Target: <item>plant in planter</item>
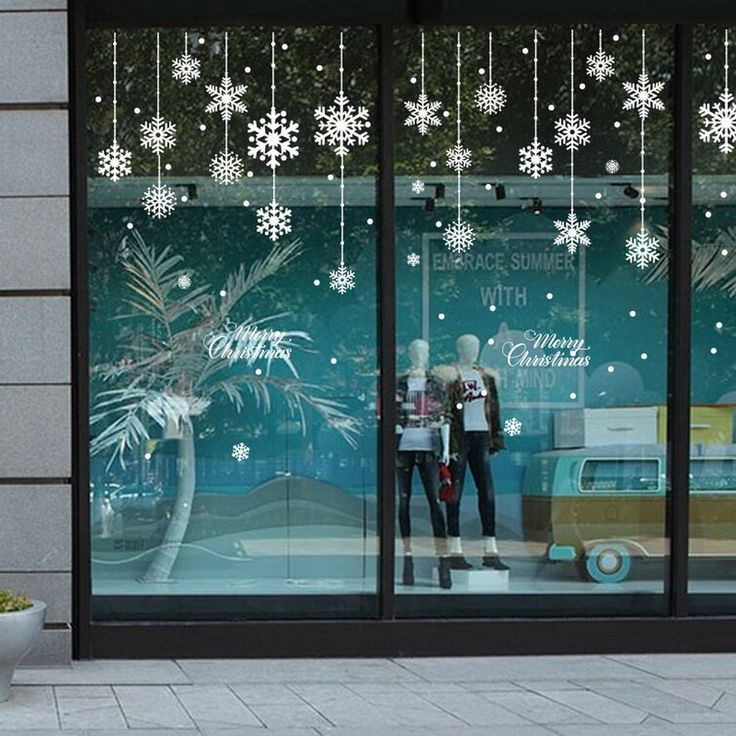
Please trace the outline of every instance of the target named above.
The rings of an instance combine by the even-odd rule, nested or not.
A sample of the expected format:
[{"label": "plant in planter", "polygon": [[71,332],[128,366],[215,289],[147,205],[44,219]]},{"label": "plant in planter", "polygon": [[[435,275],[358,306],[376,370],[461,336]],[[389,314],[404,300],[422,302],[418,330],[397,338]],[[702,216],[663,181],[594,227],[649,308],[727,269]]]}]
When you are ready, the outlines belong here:
[{"label": "plant in planter", "polygon": [[8,699],[13,673],[18,664],[33,647],[44,625],[46,610],[46,604],[0,589],[0,703]]}]

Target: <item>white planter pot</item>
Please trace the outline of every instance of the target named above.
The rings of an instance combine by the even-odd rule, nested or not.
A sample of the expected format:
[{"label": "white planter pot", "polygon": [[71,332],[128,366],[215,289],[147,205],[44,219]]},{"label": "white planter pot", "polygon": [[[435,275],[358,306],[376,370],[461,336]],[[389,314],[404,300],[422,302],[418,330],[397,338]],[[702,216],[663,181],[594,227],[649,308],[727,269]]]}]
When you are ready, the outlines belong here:
[{"label": "white planter pot", "polygon": [[11,613],[0,613],[0,702],[7,700],[10,694],[10,687],[13,674],[16,667],[19,663],[31,650],[43,629],[46,613],[46,603],[34,600],[32,607],[23,611]]}]

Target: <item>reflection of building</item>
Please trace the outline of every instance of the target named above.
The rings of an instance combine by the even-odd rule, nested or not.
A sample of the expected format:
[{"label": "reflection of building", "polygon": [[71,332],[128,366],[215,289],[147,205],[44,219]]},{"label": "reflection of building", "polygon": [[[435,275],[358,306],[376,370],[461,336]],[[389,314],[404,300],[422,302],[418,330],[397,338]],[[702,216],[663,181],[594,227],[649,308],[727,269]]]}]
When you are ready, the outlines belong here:
[{"label": "reflection of building", "polygon": [[[696,28],[646,27],[650,79],[667,84],[646,120],[646,172],[640,178],[640,118],[623,108],[623,83],[640,74],[641,11],[628,2],[603,42],[616,59],[616,76],[599,82],[585,72],[585,57],[597,47],[598,27],[577,18],[576,110],[590,122],[591,143],[575,153],[574,206],[590,222],[591,245],[572,252],[551,242],[570,205],[570,157],[557,145],[552,173],[535,180],[519,172],[518,153],[533,135],[530,52],[536,1],[517,18],[492,4],[456,3],[453,18],[428,13],[431,2],[358,9],[336,3],[298,9],[272,2],[265,34],[221,0],[162,19],[155,3],[77,2],[69,12],[43,0],[0,14],[4,76],[0,83],[0,141],[4,147],[0,202],[4,234],[0,292],[0,587],[18,588],[52,604],[36,661],[64,662],[69,656],[275,654],[316,655],[520,651],[712,648],[734,611],[734,395],[734,159],[699,137],[699,106],[717,99],[723,87],[721,18]],[[456,338],[468,333],[481,339],[480,364],[497,373],[502,420],[513,420],[504,451],[491,457],[498,548],[511,573],[501,586],[457,574],[450,591],[435,584],[436,543],[423,482],[415,480],[410,501],[414,586],[403,585],[396,543],[394,375],[408,370],[407,346],[419,338],[429,343],[429,369],[453,363]],[[227,316],[224,312],[251,272],[280,248],[256,231],[256,211],[274,200],[274,179],[265,159],[248,157],[247,127],[270,110],[270,63],[261,41],[276,32],[277,108],[299,124],[299,155],[278,165],[278,206],[288,208],[299,254],[278,267]],[[338,295],[328,284],[340,261],[340,157],[315,141],[314,109],[338,95],[338,25],[345,25],[345,95],[370,121],[368,139],[344,155],[344,266],[356,274],[356,287]],[[553,147],[556,117],[567,113],[569,18],[538,4],[545,32],[539,43],[539,140]],[[228,20],[232,84],[246,84],[247,113],[233,113],[229,151],[243,158],[243,179],[227,187],[209,176],[209,159],[223,148],[221,117],[205,112],[205,85],[222,79],[223,31],[212,19]],[[141,208],[141,192],[158,181],[155,156],[138,144],[139,125],[154,115],[155,29],[162,26],[161,113],[176,124],[177,142],[162,160],[162,180],[173,188],[177,208],[167,218],[149,220]],[[462,143],[472,150],[472,166],[461,174],[463,222],[473,228],[474,246],[461,254],[449,252],[441,236],[457,214],[458,178],[445,164],[445,151],[455,144],[455,80],[436,61],[455,57],[457,27],[463,25]],[[229,321],[287,332],[289,361],[249,336],[244,360],[208,364],[199,328],[215,333]],[[418,97],[419,24],[427,21],[427,93],[449,113],[424,136],[404,122],[404,102]],[[112,142],[111,29],[118,28],[117,136],[132,156],[133,174],[113,181],[97,173],[97,152]],[[88,441],[116,428],[112,418],[87,423],[107,405],[106,389],[135,410],[123,465],[107,451],[89,456]],[[480,530],[476,488],[468,473],[459,522],[465,556],[476,574],[489,547]],[[490,26],[500,62],[492,78],[504,87],[509,103],[491,118],[474,106],[474,89],[487,79],[486,40]],[[662,241],[659,261],[648,270],[625,262],[625,243],[638,229],[643,195],[648,229]],[[186,86],[170,75],[184,32],[203,75]],[[181,261],[150,267],[136,284],[130,266],[142,244]],[[527,363],[509,359],[507,344],[525,346]],[[692,142],[679,137],[692,102]],[[553,335],[543,348],[529,346],[529,333]],[[555,347],[557,339],[583,340],[577,349]],[[692,254],[692,294],[683,274]],[[130,306],[140,296],[151,311]]]}]

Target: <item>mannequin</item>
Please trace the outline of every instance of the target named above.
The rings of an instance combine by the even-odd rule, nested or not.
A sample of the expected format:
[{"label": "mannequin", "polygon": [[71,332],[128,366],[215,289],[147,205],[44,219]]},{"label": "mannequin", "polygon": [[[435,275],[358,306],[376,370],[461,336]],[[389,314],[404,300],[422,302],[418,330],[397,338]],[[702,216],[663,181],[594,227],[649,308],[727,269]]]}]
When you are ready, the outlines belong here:
[{"label": "mannequin", "polygon": [[452,569],[472,569],[463,554],[460,532],[460,507],[466,472],[469,465],[477,490],[479,512],[484,543],[483,566],[501,571],[510,569],[500,560],[496,541],[494,489],[489,456],[504,448],[500,423],[498,394],[496,385],[497,377],[493,371],[478,364],[480,341],[475,335],[465,334],[456,340],[457,363],[444,367],[440,375],[449,394],[452,414],[452,455],[450,467],[455,488],[455,500],[447,505],[449,547]]},{"label": "mannequin", "polygon": [[414,568],[412,554],[410,508],[413,472],[417,468],[427,499],[437,555],[439,559],[439,581],[442,588],[451,588],[450,560],[447,554],[447,534],[444,515],[439,500],[439,460],[449,464],[450,428],[446,394],[440,382],[428,372],[429,346],[425,340],[413,340],[409,347],[410,371],[397,377],[397,486],[399,494],[399,522],[404,554],[403,571],[403,585],[414,585]]}]

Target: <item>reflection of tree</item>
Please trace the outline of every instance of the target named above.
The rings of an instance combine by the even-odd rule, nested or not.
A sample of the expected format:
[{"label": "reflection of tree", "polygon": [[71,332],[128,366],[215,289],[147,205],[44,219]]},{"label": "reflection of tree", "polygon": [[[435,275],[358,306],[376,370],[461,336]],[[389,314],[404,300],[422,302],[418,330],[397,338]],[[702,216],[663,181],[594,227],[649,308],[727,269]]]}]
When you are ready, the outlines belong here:
[{"label": "reflection of tree", "polygon": [[[206,413],[214,400],[221,396],[240,411],[250,396],[264,413],[270,410],[273,393],[281,397],[290,412],[305,428],[305,408],[311,409],[353,445],[357,428],[355,420],[345,414],[338,402],[320,395],[323,388],[303,382],[290,362],[291,376],[282,379],[265,370],[262,375],[238,370],[233,361],[212,359],[202,343],[206,336],[227,322],[237,306],[263,282],[300,255],[298,242],[273,248],[265,258],[254,261],[248,270],[243,266],[227,277],[218,301],[211,295],[209,283],[182,290],[181,278],[191,272],[180,267],[183,257],[171,255],[168,247],[160,252],[148,246],[138,232],[134,230],[123,263],[131,313],[122,316],[125,324],[117,339],[133,357],[96,365],[92,372],[109,387],[95,396],[90,424],[102,426],[91,442],[91,453],[110,452],[108,467],[118,458],[122,465],[125,453],[150,439],[150,427],[157,424],[166,436],[178,438],[178,486],[174,506],[163,541],[143,578],[149,581],[168,580],[188,527],[195,487],[195,455],[193,422]],[[281,346],[302,349],[307,333],[287,331]],[[245,322],[263,328],[281,314]],[[258,342],[255,347],[267,347]]]}]

